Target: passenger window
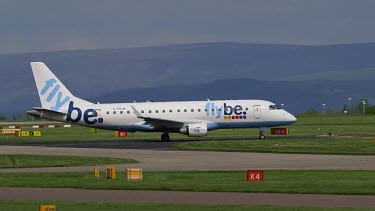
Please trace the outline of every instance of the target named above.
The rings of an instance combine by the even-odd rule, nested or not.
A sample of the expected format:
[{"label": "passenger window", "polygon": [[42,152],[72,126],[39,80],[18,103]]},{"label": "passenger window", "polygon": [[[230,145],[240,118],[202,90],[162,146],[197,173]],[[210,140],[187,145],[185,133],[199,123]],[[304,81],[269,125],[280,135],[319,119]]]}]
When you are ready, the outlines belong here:
[{"label": "passenger window", "polygon": [[123,111],[120,111],[120,114],[123,114]]},{"label": "passenger window", "polygon": [[105,113],[109,114],[111,112],[108,111]]},{"label": "passenger window", "polygon": [[178,109],[177,112],[180,112],[180,109]]},{"label": "passenger window", "polygon": [[172,109],[170,109],[169,112],[172,113]]},{"label": "passenger window", "polygon": [[150,111],[149,109],[149,113],[152,113],[151,109]]},{"label": "passenger window", "polygon": [[198,109],[198,112],[201,112],[201,109]]},{"label": "passenger window", "polygon": [[130,114],[130,111],[127,111],[127,114]]},{"label": "passenger window", "polygon": [[116,111],[113,111],[113,114],[116,114]]},{"label": "passenger window", "polygon": [[194,109],[191,109],[191,112],[194,112]]},{"label": "passenger window", "polygon": [[221,111],[221,108],[219,108],[218,111]]},{"label": "passenger window", "polygon": [[164,113],[165,113],[165,110],[161,111]]},{"label": "passenger window", "polygon": [[246,110],[247,112],[248,108],[247,106],[245,110]]},{"label": "passenger window", "polygon": [[156,110],[156,113],[158,113],[158,110]]},{"label": "passenger window", "polygon": [[184,112],[187,112],[187,109],[184,109]]},{"label": "passenger window", "polygon": [[144,113],[144,110],[141,110],[141,113]]},{"label": "passenger window", "polygon": [[205,112],[207,112],[207,109],[205,109]]}]

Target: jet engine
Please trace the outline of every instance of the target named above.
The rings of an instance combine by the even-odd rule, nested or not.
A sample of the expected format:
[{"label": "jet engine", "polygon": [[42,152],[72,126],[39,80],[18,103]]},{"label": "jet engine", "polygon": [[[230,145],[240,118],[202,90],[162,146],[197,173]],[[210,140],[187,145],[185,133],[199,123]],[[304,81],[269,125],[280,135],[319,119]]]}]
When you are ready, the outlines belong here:
[{"label": "jet engine", "polygon": [[180,129],[180,133],[183,134],[187,135],[191,137],[199,137],[206,136],[208,131],[207,128],[207,124],[203,123],[194,123],[196,124],[191,124],[185,125]]}]

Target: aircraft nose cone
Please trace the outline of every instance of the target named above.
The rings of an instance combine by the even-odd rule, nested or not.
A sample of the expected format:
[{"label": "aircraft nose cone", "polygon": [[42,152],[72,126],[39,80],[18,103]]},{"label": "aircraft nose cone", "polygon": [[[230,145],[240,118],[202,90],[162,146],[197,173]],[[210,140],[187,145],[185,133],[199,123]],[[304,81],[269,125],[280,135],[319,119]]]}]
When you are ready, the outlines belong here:
[{"label": "aircraft nose cone", "polygon": [[289,114],[289,118],[288,119],[291,123],[295,123],[297,121],[296,117],[291,114]]},{"label": "aircraft nose cone", "polygon": [[284,116],[284,121],[288,122],[286,123],[288,124],[292,124],[296,122],[297,121],[296,117],[288,112],[286,112],[282,115]]}]

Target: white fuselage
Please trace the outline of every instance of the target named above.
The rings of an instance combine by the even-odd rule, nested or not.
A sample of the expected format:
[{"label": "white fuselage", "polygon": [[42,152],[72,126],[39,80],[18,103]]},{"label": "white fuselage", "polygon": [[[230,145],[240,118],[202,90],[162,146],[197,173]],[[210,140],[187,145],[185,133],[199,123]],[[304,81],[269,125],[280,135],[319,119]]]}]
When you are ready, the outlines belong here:
[{"label": "white fuselage", "polygon": [[[291,124],[295,122],[296,118],[285,110],[276,108],[272,102],[260,100],[225,100],[221,101],[193,101],[171,102],[156,102],[134,103],[96,104],[81,106],[73,104],[69,106],[66,116],[55,120],[76,123],[83,126],[93,127],[112,130],[131,131],[150,131],[165,132],[165,130],[170,130],[167,132],[178,132],[179,128],[156,128],[143,119],[137,116],[132,106],[144,117],[147,118],[189,123],[203,123],[207,124],[207,129],[211,130],[229,128],[254,128],[278,126]],[[95,109],[95,114],[91,111]]]}]

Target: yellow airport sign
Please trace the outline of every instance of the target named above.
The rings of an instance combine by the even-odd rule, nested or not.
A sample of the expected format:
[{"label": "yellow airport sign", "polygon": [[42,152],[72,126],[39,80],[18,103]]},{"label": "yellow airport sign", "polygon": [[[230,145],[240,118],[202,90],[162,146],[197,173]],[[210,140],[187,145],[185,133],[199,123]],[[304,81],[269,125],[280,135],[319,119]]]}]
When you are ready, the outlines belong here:
[{"label": "yellow airport sign", "polygon": [[126,169],[127,179],[129,181],[142,181],[142,169],[138,168],[128,168]]},{"label": "yellow airport sign", "polygon": [[22,137],[29,136],[30,136],[30,131],[21,131],[21,135]]},{"label": "yellow airport sign", "polygon": [[99,171],[98,167],[95,167],[94,170],[94,176],[98,178],[99,178]]},{"label": "yellow airport sign", "polygon": [[25,137],[32,136],[37,137],[41,136],[41,131],[21,131],[21,136]]},{"label": "yellow airport sign", "polygon": [[106,170],[106,178],[109,179],[116,179],[116,168],[114,167],[107,167]]},{"label": "yellow airport sign", "polygon": [[40,205],[39,211],[56,211],[56,205]]}]

